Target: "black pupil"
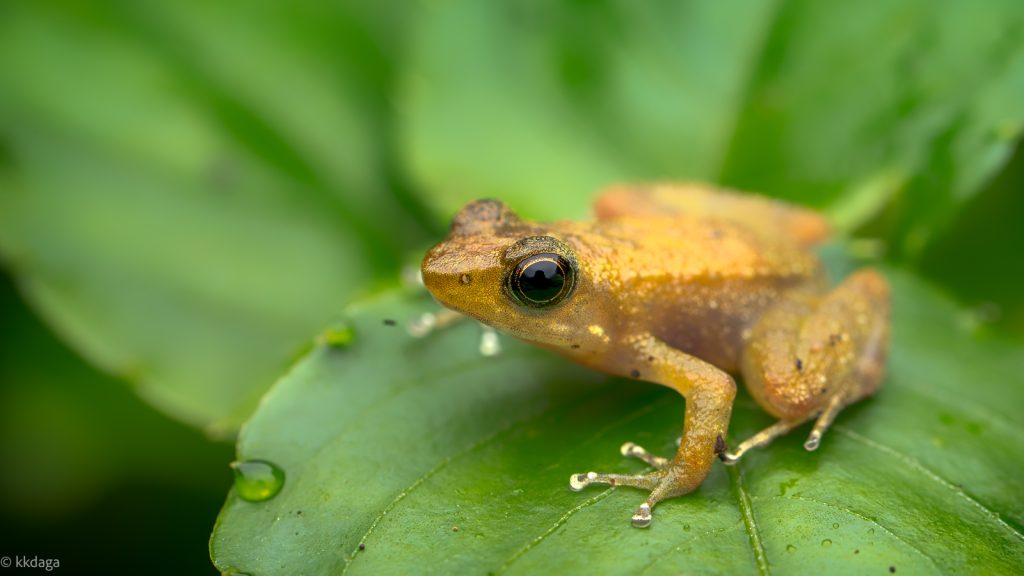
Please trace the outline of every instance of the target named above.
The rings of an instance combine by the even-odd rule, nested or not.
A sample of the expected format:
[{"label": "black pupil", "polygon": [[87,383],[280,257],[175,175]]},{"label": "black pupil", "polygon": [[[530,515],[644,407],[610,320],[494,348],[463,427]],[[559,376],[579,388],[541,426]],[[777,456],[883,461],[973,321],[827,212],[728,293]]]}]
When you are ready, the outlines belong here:
[{"label": "black pupil", "polygon": [[562,269],[554,259],[537,259],[526,266],[520,275],[518,285],[523,296],[531,301],[541,303],[554,299],[561,292],[565,282],[565,277]]}]

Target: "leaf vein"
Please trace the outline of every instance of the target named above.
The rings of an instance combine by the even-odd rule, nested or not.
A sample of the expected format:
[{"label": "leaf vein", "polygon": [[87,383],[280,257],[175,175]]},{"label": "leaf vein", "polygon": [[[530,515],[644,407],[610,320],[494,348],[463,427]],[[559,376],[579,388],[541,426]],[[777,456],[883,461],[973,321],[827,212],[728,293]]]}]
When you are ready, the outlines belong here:
[{"label": "leaf vein", "polygon": [[789,496],[788,499],[800,500],[832,508],[865,521],[876,526],[884,532],[905,545],[912,549],[921,556],[929,561],[937,571],[943,572],[932,557],[919,548],[892,531],[874,519],[837,504],[806,497],[802,496]]},{"label": "leaf vein", "polygon": [[767,576],[771,574],[770,568],[758,528],[753,514],[751,498],[744,485],[742,473],[738,466],[729,466],[728,471],[730,479],[736,489],[738,503],[757,567],[758,575]]},{"label": "leaf vein", "polygon": [[884,454],[902,461],[908,466],[933,481],[945,487],[991,518],[999,525],[1012,534],[1019,540],[1024,541],[1024,535],[1004,520],[1000,515],[966,493],[963,489],[943,478],[914,458],[895,449],[872,440],[841,425],[835,425],[833,428],[851,439]]}]

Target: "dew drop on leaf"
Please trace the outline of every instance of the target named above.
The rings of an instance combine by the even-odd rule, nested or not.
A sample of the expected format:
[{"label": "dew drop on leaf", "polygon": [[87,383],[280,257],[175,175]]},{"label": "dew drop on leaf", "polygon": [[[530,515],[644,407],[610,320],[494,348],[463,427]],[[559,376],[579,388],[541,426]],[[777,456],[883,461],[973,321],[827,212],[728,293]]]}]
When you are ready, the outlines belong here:
[{"label": "dew drop on leaf", "polygon": [[323,330],[318,337],[318,343],[336,348],[343,348],[351,345],[355,340],[356,335],[353,327],[347,323],[341,323]]},{"label": "dew drop on leaf", "polygon": [[832,545],[832,541],[829,539],[823,539],[821,543],[822,547],[829,547]]},{"label": "dew drop on leaf", "polygon": [[285,473],[281,468],[269,462],[262,460],[247,460],[240,462],[235,462],[231,464],[234,474],[236,491],[241,499],[252,502],[261,502],[274,497],[281,489],[285,480]]}]

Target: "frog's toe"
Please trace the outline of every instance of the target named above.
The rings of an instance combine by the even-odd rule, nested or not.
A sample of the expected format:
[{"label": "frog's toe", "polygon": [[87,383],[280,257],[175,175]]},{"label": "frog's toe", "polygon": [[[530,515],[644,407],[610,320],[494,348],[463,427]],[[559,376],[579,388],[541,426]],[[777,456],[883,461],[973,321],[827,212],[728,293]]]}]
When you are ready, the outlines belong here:
[{"label": "frog's toe", "polygon": [[645,528],[649,527],[652,521],[651,505],[645,501],[632,516],[632,526],[639,528]]},{"label": "frog's toe", "polygon": [[584,473],[574,474],[570,476],[570,488],[575,491],[580,491],[592,484],[605,484],[613,486],[629,486],[648,490],[652,490],[657,486],[662,476],[656,472],[640,475],[606,474],[594,472]]},{"label": "frog's toe", "polygon": [[632,442],[626,442],[621,446],[620,451],[623,456],[642,460],[651,466],[660,470],[666,468],[669,463],[668,459],[658,456],[652,454],[642,447]]},{"label": "frog's toe", "polygon": [[723,452],[719,454],[719,458],[724,464],[729,465],[735,465],[740,459],[743,453],[735,452]]}]

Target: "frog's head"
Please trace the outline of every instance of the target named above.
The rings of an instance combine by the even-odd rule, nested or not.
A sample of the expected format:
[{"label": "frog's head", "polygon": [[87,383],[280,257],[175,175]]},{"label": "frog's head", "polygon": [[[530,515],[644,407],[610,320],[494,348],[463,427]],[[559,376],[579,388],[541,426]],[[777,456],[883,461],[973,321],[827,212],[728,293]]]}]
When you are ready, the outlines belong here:
[{"label": "frog's head", "polygon": [[577,348],[589,336],[585,325],[592,321],[591,305],[593,290],[577,259],[577,246],[570,245],[571,239],[563,240],[544,227],[523,221],[500,201],[481,200],[468,204],[455,217],[448,237],[427,253],[421,267],[424,284],[436,299],[446,306],[520,338],[555,347]]}]

